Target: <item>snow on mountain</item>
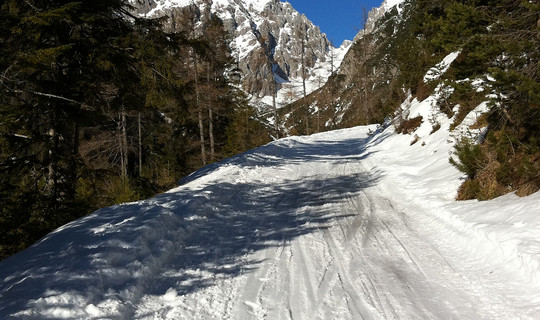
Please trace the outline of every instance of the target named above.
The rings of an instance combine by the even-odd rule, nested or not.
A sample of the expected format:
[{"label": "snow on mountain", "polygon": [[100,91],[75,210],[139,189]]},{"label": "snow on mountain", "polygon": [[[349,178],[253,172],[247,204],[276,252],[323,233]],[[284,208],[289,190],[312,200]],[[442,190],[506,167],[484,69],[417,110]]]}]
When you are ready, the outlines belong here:
[{"label": "snow on mountain", "polygon": [[273,85],[266,83],[268,71],[265,61],[261,59],[260,40],[265,38],[270,44],[274,62],[279,68],[280,76],[283,80],[279,87],[278,102],[284,104],[300,97],[302,90],[301,51],[301,39],[299,35],[304,24],[306,29],[305,33],[306,63],[307,72],[306,76],[307,86],[306,90],[308,94],[325,83],[332,70],[337,70],[346,52],[350,46],[350,42],[346,41],[338,48],[334,48],[324,34],[304,15],[297,12],[290,3],[276,0],[146,0],[144,5],[137,5],[138,13],[147,16],[160,16],[170,14],[171,9],[194,5],[201,10],[200,21],[205,13],[204,8],[210,7],[210,11],[222,19],[226,27],[233,36],[231,47],[244,75],[242,80],[245,91],[249,93],[254,104],[270,100]]},{"label": "snow on mountain", "polygon": [[[359,127],[307,136],[285,138],[204,168],[182,180],[179,187],[152,199],[105,208],[56,230],[30,248],[0,262],[0,319],[434,319],[540,319],[540,192],[523,199],[511,194],[489,201],[454,201],[456,190],[464,176],[447,162],[455,141],[465,132],[476,135],[469,127],[481,113],[485,104],[472,111],[457,130],[450,132],[451,120],[436,107],[436,101],[448,88],[441,86],[426,100],[406,99],[396,117],[379,126]],[[397,134],[393,125],[401,119],[423,116],[423,123],[411,134]]]},{"label": "snow on mountain", "polygon": [[385,8],[386,12],[387,11],[395,7],[397,7],[398,10],[400,10],[399,5],[403,3],[406,0],[385,0],[381,5],[381,7]]},{"label": "snow on mountain", "polygon": [[[268,3],[273,2],[270,0],[244,0],[248,7],[252,7],[255,11],[260,12],[262,12],[264,9],[268,4]],[[220,0],[223,2],[226,2],[222,0]]]},{"label": "snow on mountain", "polygon": [[375,29],[376,24],[378,20],[388,12],[395,8],[400,16],[403,9],[402,7],[406,0],[384,0],[381,6],[372,9],[368,14],[367,20],[363,30],[359,32],[355,38],[355,41],[360,37],[364,36],[365,34],[372,33]]},{"label": "snow on mountain", "polygon": [[422,81],[427,82],[425,83],[439,79],[441,75],[445,73],[448,69],[453,61],[458,57],[461,51],[457,51],[451,53],[447,56],[438,64],[434,67],[428,70]]},{"label": "snow on mountain", "polygon": [[[309,94],[318,89],[325,84],[332,71],[337,72],[346,54],[350,48],[352,42],[347,40],[338,48],[330,47],[326,60],[322,61],[317,61],[310,71],[310,76],[306,78],[306,94]],[[291,103],[303,97],[303,83],[301,75],[289,77],[288,82],[284,83],[276,96],[277,103],[281,106]],[[268,105],[272,105],[272,97],[269,95],[265,95],[260,101]]]}]

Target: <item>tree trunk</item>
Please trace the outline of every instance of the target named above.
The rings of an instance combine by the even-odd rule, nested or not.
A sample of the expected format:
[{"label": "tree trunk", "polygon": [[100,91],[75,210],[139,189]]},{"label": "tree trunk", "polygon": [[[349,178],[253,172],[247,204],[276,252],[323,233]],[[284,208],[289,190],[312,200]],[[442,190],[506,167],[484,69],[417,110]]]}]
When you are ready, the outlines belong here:
[{"label": "tree trunk", "polygon": [[206,156],[205,143],[204,131],[204,127],[200,94],[199,77],[197,66],[198,63],[196,53],[193,52],[194,69],[195,81],[195,85],[196,105],[198,112],[198,122],[200,139],[201,151],[201,156],[202,164],[205,165],[207,164]]},{"label": "tree trunk", "polygon": [[301,62],[302,74],[303,94],[304,103],[305,105],[306,93],[306,76],[305,57],[305,40],[303,37],[301,45],[302,46],[301,51],[302,49],[301,56]]},{"label": "tree trunk", "polygon": [[317,132],[320,132],[320,107],[317,106]]},{"label": "tree trunk", "polygon": [[334,48],[332,43],[331,45],[331,51],[330,55],[331,61],[331,72],[330,76],[333,76],[334,72]]},{"label": "tree trunk", "polygon": [[127,125],[126,117],[126,113],[124,108],[122,106],[121,113],[121,124],[120,122],[121,129],[120,144],[121,152],[120,150],[121,156],[121,176],[125,178],[128,174],[128,149],[127,136],[127,132],[126,123]]},{"label": "tree trunk", "polygon": [[277,109],[276,102],[277,84],[274,73],[272,61],[272,56],[270,46],[266,44],[264,38],[259,38],[259,41],[264,50],[264,57],[271,77],[272,87],[273,92],[272,95],[272,101],[274,114],[275,126],[275,131],[276,139],[279,139],[279,125]]},{"label": "tree trunk", "polygon": [[306,104],[306,95],[307,97],[306,88],[306,69],[305,56],[306,50],[307,32],[305,22],[303,22],[301,32],[300,34],[301,38],[301,64],[302,72],[301,77],[302,75],[303,97],[303,104],[306,108],[305,122],[306,124],[306,133],[309,134],[309,122],[308,124],[309,109]]},{"label": "tree trunk", "polygon": [[210,150],[211,160],[214,161],[215,159],[215,142],[214,138],[213,119],[213,113],[212,108],[210,108],[208,109],[209,113],[209,134]]},{"label": "tree trunk", "polygon": [[[53,127],[49,131],[51,138],[52,145],[49,150],[49,159],[48,172],[47,183],[48,189],[47,193],[50,197],[52,201],[52,208],[56,210],[56,205],[58,197],[58,152],[59,140],[56,128],[55,127],[55,123],[53,123]],[[56,119],[52,121],[56,121]]]},{"label": "tree trunk", "polygon": [[249,108],[245,107],[245,136],[243,140],[243,148],[244,150],[248,149],[249,143],[248,145],[249,133],[249,118],[248,109]]},{"label": "tree trunk", "polygon": [[198,121],[200,138],[201,148],[201,154],[203,166],[207,164],[206,156],[205,143],[204,132],[204,128],[202,112],[202,108],[199,107],[198,114]]},{"label": "tree trunk", "polygon": [[139,177],[142,177],[142,137],[141,118],[141,112],[138,112],[138,159],[139,167],[138,174],[139,172]]},{"label": "tree trunk", "polygon": [[306,69],[305,56],[306,50],[307,32],[305,22],[305,20],[302,25],[301,38],[302,36],[301,43],[301,57],[302,77],[303,91],[304,105],[307,94],[306,93]]},{"label": "tree trunk", "polygon": [[[215,143],[214,136],[213,119],[212,100],[212,96],[209,92],[207,98],[208,103],[209,121],[209,135],[210,149],[210,153],[211,161],[215,161]],[[208,62],[207,65],[207,85],[210,86],[210,72],[211,74],[210,62]]]},{"label": "tree trunk", "polygon": [[273,84],[272,89],[273,89],[272,98],[273,109],[274,113],[275,127],[275,133],[276,139],[279,139],[279,125],[277,109],[276,101],[277,89],[277,84],[274,73],[273,67],[270,56],[267,56],[267,60],[268,66],[270,70],[271,80]]},{"label": "tree trunk", "polygon": [[68,183],[69,181],[68,191],[67,195],[68,199],[74,199],[76,194],[76,189],[78,173],[78,160],[80,141],[80,125],[76,120],[73,125],[73,135],[72,148],[70,157],[69,162]]},{"label": "tree trunk", "polygon": [[275,122],[275,131],[276,139],[279,139],[279,126],[277,109],[276,102],[277,86],[272,70],[272,75],[274,83],[273,90],[273,96],[272,94],[273,102],[273,106]]}]

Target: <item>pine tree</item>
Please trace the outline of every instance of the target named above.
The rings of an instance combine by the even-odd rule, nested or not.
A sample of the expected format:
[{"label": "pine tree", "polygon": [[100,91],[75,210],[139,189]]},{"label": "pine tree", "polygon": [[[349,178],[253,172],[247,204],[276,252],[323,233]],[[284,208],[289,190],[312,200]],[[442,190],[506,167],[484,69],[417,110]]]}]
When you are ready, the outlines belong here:
[{"label": "pine tree", "polygon": [[[2,91],[0,98],[0,143],[1,149],[0,164],[1,176],[0,195],[2,202],[0,218],[8,227],[2,233],[12,238],[2,238],[2,255],[26,246],[52,229],[86,212],[81,206],[94,187],[83,179],[89,167],[81,153],[81,143],[90,132],[104,138],[107,131],[114,132],[104,120],[118,115],[121,124],[123,171],[125,176],[129,175],[128,154],[130,112],[144,109],[146,98],[156,93],[163,84],[172,80],[150,81],[149,70],[157,70],[158,63],[164,71],[171,65],[174,47],[178,46],[178,38],[168,36],[161,31],[162,22],[136,18],[130,14],[127,0],[98,0],[90,2],[60,1],[23,1],[7,0],[1,4],[0,67],[0,84]],[[177,85],[167,96],[179,97]],[[104,163],[115,160],[104,157]],[[84,207],[93,208],[84,202]],[[158,53],[165,57],[158,59]],[[87,154],[96,153],[90,149]],[[101,140],[97,145],[105,145]]]}]

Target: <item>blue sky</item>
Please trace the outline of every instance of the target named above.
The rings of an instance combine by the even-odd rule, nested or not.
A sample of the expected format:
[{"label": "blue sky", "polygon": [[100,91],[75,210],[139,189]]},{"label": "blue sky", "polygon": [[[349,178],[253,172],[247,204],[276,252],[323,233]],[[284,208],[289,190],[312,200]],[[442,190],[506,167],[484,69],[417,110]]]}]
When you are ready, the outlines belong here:
[{"label": "blue sky", "polygon": [[288,0],[297,11],[304,14],[312,21],[321,28],[322,32],[326,33],[329,40],[333,41],[334,46],[339,46],[345,39],[352,40],[362,26],[362,12],[365,7],[368,13],[372,8],[380,6],[383,0]]}]

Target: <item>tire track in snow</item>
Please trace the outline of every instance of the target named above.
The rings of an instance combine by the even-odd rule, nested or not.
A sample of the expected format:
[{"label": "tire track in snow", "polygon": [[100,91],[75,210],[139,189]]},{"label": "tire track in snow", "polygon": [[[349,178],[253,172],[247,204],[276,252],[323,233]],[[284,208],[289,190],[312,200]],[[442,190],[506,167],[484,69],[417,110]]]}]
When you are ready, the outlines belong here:
[{"label": "tire track in snow", "polygon": [[[365,209],[358,195],[361,190],[353,190],[338,195],[340,200],[327,207],[336,224],[326,229],[321,229],[317,232],[293,239],[287,247],[283,244],[271,254],[267,250],[263,259],[267,262],[247,277],[236,319],[269,318],[313,319],[320,316],[319,312],[322,305],[328,302],[327,296],[331,293],[346,303],[342,305],[348,310],[348,317],[355,319],[371,319],[373,312],[364,301],[366,293],[364,287],[358,288],[356,283],[349,277],[352,267],[348,250],[350,244],[360,230],[364,231],[368,224],[368,219],[364,214]],[[358,168],[350,165],[351,158],[339,156],[323,160],[305,161],[298,166],[298,162],[294,163],[294,173],[290,172],[287,180],[301,181],[306,177],[319,183],[310,185],[310,190],[306,190],[316,199],[324,199],[336,191],[331,190],[335,185],[328,186],[328,181],[335,179],[336,175],[347,176],[354,175],[358,183],[353,183],[354,187],[361,189],[366,185],[353,170]],[[278,201],[272,205],[277,210],[295,208],[295,216],[310,216],[302,213],[311,207],[302,207],[301,199],[293,193],[282,197],[289,207],[280,209]],[[322,265],[306,257],[306,249],[313,250],[308,244],[315,242],[322,244],[322,248],[315,246],[328,254]],[[276,276],[272,283],[259,281],[262,277],[266,278]],[[276,310],[270,306],[272,302],[279,307],[280,311]],[[333,235],[342,228],[342,236]],[[316,206],[324,207],[327,203],[323,201]],[[341,223],[342,219],[347,220],[346,224]],[[342,185],[346,191],[349,186]],[[275,296],[279,290],[280,298]],[[340,315],[345,316],[342,309]],[[279,255],[284,253],[280,260]]]},{"label": "tire track in snow", "polygon": [[[365,303],[363,298],[358,294],[366,292],[357,288],[354,281],[349,276],[350,271],[345,266],[344,261],[347,261],[348,251],[351,242],[362,227],[367,224],[364,210],[360,210],[356,202],[358,198],[355,194],[347,194],[344,202],[343,209],[354,215],[351,223],[344,227],[342,222],[338,218],[338,226],[343,236],[342,249],[340,247],[332,232],[328,229],[322,230],[322,235],[331,257],[331,264],[326,268],[318,286],[317,297],[317,304],[310,314],[306,319],[313,319],[318,313],[319,309],[327,296],[333,287],[334,281],[337,278],[341,287],[348,297],[347,302],[348,308],[353,319],[372,319],[372,311]],[[359,181],[358,176],[349,169],[349,160],[342,167],[342,174],[355,174],[356,179]],[[324,185],[320,192],[324,194]]]},{"label": "tire track in snow", "polygon": [[[374,278],[374,274],[369,267],[370,263],[364,252],[364,248],[375,231],[375,209],[365,191],[361,191],[357,197],[348,197],[347,201],[355,210],[358,214],[353,221],[351,226],[345,234],[345,240],[347,244],[347,250],[356,253],[357,260],[358,265],[351,264],[349,271],[351,275],[357,273],[360,286],[365,298],[371,302],[370,305],[373,310],[372,314],[376,314],[385,319],[390,318],[389,313],[395,314],[393,310],[388,310],[383,301],[383,297],[379,294],[379,288],[375,285]],[[355,174],[356,179],[361,182],[358,174]],[[356,245],[350,243],[356,239]],[[363,171],[367,172],[363,166],[360,167]]]},{"label": "tire track in snow", "polygon": [[[428,277],[420,265],[417,260],[418,260],[413,254],[411,250],[407,248],[407,247],[403,242],[396,234],[389,225],[389,224],[382,219],[379,219],[380,223],[386,229],[388,233],[397,243],[403,252],[405,253],[409,260],[414,266],[419,273],[426,279],[428,279]],[[409,235],[414,235],[414,237],[409,237],[409,241],[415,239],[416,235],[408,228],[407,223],[404,218],[403,213],[398,212],[392,205],[387,199],[384,207],[389,207],[392,212],[396,213],[401,218],[399,222],[403,222],[399,225],[406,228],[405,229],[409,231]],[[378,210],[378,212],[384,212],[387,210]]]},{"label": "tire track in snow", "polygon": [[[283,245],[274,248],[270,247],[255,253],[255,256],[249,257],[256,261],[261,261],[261,265],[253,272],[248,275],[245,281],[246,285],[244,286],[242,295],[241,295],[235,319],[250,319],[254,316],[258,319],[265,319],[267,311],[264,308],[261,294],[270,278],[269,276],[271,269],[276,267],[276,262],[283,250]],[[282,195],[274,204],[278,204],[284,199],[285,195]],[[270,218],[265,218],[261,223],[263,223]]]},{"label": "tire track in snow", "polygon": [[[363,266],[360,269],[353,265],[350,266],[350,271],[353,275],[355,271],[359,274],[359,280],[365,294],[365,297],[371,301],[371,306],[385,319],[389,319],[388,314],[393,312],[387,310],[378,289],[373,280],[374,278],[374,274],[368,266],[370,260],[365,255],[364,248],[374,229],[373,207],[371,202],[365,192],[361,192],[362,202],[364,217],[363,222],[364,222],[360,240],[358,242],[362,245],[358,246],[351,246],[350,251],[358,253],[355,255],[361,259],[357,262]],[[356,233],[347,238],[350,241],[359,234]],[[351,202],[355,205],[355,202]]]},{"label": "tire track in snow", "polygon": [[[297,309],[296,299],[301,293],[296,282],[296,275],[290,274],[294,265],[292,262],[294,256],[303,257],[303,251],[298,250],[297,241],[289,242],[284,239],[273,251],[269,248],[264,250],[263,258],[259,252],[255,258],[264,261],[261,266],[255,272],[248,275],[241,299],[241,303],[239,304],[235,319],[264,319],[277,312],[281,318],[282,310],[275,308],[275,304],[282,304],[286,315],[292,319],[298,317],[302,318],[303,311]],[[284,201],[287,205],[287,209],[291,206],[295,208],[298,207],[299,191],[294,189],[293,192],[288,194],[282,194],[271,206],[277,213],[272,219],[281,219],[280,214],[280,204]],[[264,301],[270,300],[268,291],[272,289],[275,291],[274,297],[274,301]],[[307,270],[300,270],[301,278],[306,280]],[[295,169],[292,179],[298,180],[298,169]],[[295,221],[301,212],[301,208],[295,211]],[[293,253],[293,243],[295,248],[296,255]],[[270,283],[272,276],[274,281]],[[298,222],[294,223],[298,226]],[[267,222],[262,221],[263,224]]]},{"label": "tire track in snow", "polygon": [[[260,251],[255,251],[250,257],[246,253],[245,259],[255,261],[261,261],[260,266],[254,271],[248,274],[244,282],[245,284],[242,290],[233,319],[264,319],[267,315],[267,311],[264,307],[262,299],[262,294],[270,278],[271,271],[276,268],[276,262],[283,250],[283,244],[276,247],[270,246]],[[270,206],[277,207],[285,198],[287,194],[281,194]],[[265,216],[259,220],[259,225],[264,225],[270,223],[271,219],[276,217]],[[260,235],[257,234],[256,242],[260,242]]]},{"label": "tire track in snow", "polygon": [[[409,313],[409,310],[414,310],[420,317],[432,319],[439,318],[437,314],[441,313],[447,315],[452,313],[446,306],[434,302],[435,296],[428,297],[423,294],[427,292],[439,292],[434,288],[434,283],[439,283],[426,272],[426,268],[433,265],[425,263],[433,256],[433,249],[431,244],[422,240],[417,231],[411,228],[404,213],[395,208],[392,201],[382,196],[380,190],[376,189],[375,192],[369,194],[372,209],[378,214],[374,217],[375,228],[379,231],[374,234],[373,240],[378,244],[380,257],[385,257],[383,261],[378,260],[378,265],[372,268],[380,268],[383,272],[374,272],[374,277],[381,283],[386,283],[380,280],[383,277],[395,277],[394,288],[383,288],[388,308],[395,317],[399,317],[404,313]],[[439,268],[436,273],[443,272]]]},{"label": "tire track in snow", "polygon": [[[332,272],[334,277],[339,279],[344,291],[353,303],[348,303],[349,309],[352,313],[353,319],[372,319],[371,315],[372,313],[365,304],[363,300],[358,293],[358,290],[354,286],[354,282],[350,279],[348,270],[344,267],[343,261],[347,250],[340,250],[338,245],[333,235],[328,230],[324,230],[323,235],[328,245],[330,253],[333,258],[334,263]],[[322,292],[318,302],[321,302],[327,292]]]},{"label": "tire track in snow", "polygon": [[[384,300],[379,296],[383,313],[386,314],[390,313],[394,318],[400,318],[403,313],[403,306],[410,303],[416,311],[422,318],[429,319],[434,318],[434,315],[426,311],[423,305],[418,302],[421,298],[417,296],[415,289],[409,282],[407,278],[401,274],[407,270],[404,266],[395,266],[393,261],[386,261],[376,260],[377,264],[369,264],[368,268],[371,270],[371,279],[380,284],[385,284],[381,277],[391,277],[396,279],[398,284],[398,288],[394,289],[384,287],[379,289],[384,295]],[[381,257],[392,257],[393,260],[402,262],[403,257],[396,248],[395,243],[406,255],[412,263],[414,269],[420,272],[425,280],[427,279],[426,275],[422,272],[417,262],[414,261],[410,253],[403,243],[396,236],[389,225],[383,219],[395,216],[399,214],[391,205],[383,207],[380,206],[382,202],[388,205],[389,202],[385,199],[376,198],[368,196],[369,201],[372,212],[377,212],[373,219],[373,227],[375,231],[370,235],[371,241],[367,238],[364,242],[364,247],[367,248],[371,245],[377,244],[374,248],[376,249],[375,254]],[[404,292],[407,294],[408,299],[399,296]],[[381,268],[386,268],[390,271],[380,271]],[[372,256],[365,258],[371,260]]]},{"label": "tire track in snow", "polygon": [[[283,310],[274,310],[273,318],[302,319],[311,319],[305,316],[312,308],[315,298],[313,286],[315,282],[312,278],[310,270],[314,266],[308,266],[304,248],[304,243],[309,235],[305,235],[282,244],[282,250],[276,266],[275,292],[279,292],[280,296],[275,298],[277,304],[281,304]],[[309,216],[309,209],[301,205],[302,200],[297,189],[287,197],[293,200],[291,201],[293,208],[299,208],[294,211],[294,225],[300,229],[300,223],[298,219],[301,216]],[[321,187],[315,185],[308,191],[316,194],[325,183],[323,178],[323,182]],[[313,174],[317,171],[308,163],[302,165],[307,166]],[[295,172],[295,179],[301,179],[297,168]]]},{"label": "tire track in snow", "polygon": [[[371,262],[364,267],[363,271],[371,274],[369,278],[379,285],[380,303],[378,309],[386,314],[385,318],[394,317],[400,318],[405,314],[416,313],[420,318],[435,319],[470,314],[477,314],[474,307],[476,299],[470,295],[470,291],[460,275],[456,273],[455,269],[434,245],[418,230],[412,227],[418,224],[417,220],[413,225],[409,220],[409,216],[395,208],[391,200],[381,196],[380,190],[374,189],[366,194],[372,211],[377,213],[373,218],[373,230],[363,240],[362,247],[367,250],[358,250],[360,254],[364,255],[364,260]],[[457,310],[454,306],[462,306],[470,311]],[[389,277],[396,281],[388,282]]]},{"label": "tire track in snow", "polygon": [[[291,257],[290,261],[290,265],[287,269],[289,274],[290,283],[289,298],[289,307],[291,319],[307,319],[303,316],[306,314],[312,309],[312,305],[316,298],[314,292],[313,283],[315,283],[311,277],[311,273],[308,267],[307,261],[303,247],[304,242],[302,237],[292,242],[290,246]],[[297,215],[305,210],[300,209],[296,214]]]}]

